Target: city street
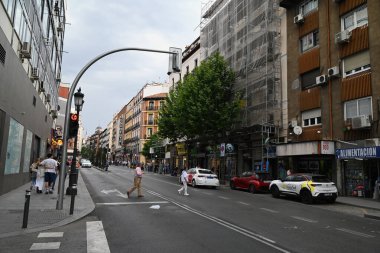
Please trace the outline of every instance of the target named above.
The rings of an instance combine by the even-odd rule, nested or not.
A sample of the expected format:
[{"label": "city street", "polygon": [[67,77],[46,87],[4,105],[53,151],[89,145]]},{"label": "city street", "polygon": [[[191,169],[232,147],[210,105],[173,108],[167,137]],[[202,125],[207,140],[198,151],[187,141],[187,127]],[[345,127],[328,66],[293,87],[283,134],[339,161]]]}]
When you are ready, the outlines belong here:
[{"label": "city street", "polygon": [[[380,220],[360,218],[360,208],[336,204],[319,203],[312,205],[305,205],[296,200],[287,198],[275,199],[269,194],[252,194],[242,191],[235,191],[223,186],[219,189],[197,188],[188,187],[189,196],[178,195],[178,178],[167,175],[146,173],[143,178],[143,198],[138,198],[135,191],[128,200],[125,192],[132,186],[133,170],[121,166],[115,167],[111,166],[109,173],[92,168],[81,169],[81,174],[96,206],[95,210],[87,217],[65,226],[56,228],[46,232],[61,234],[61,238],[48,239],[41,237],[40,233],[33,233],[26,236],[19,236],[0,240],[1,252],[29,252],[33,243],[59,241],[60,247],[49,250],[37,250],[32,252],[107,252],[108,248],[112,252],[283,252],[357,252],[365,249],[365,252],[378,252],[380,245]],[[103,226],[105,236],[92,236],[89,226],[95,222]]]}]

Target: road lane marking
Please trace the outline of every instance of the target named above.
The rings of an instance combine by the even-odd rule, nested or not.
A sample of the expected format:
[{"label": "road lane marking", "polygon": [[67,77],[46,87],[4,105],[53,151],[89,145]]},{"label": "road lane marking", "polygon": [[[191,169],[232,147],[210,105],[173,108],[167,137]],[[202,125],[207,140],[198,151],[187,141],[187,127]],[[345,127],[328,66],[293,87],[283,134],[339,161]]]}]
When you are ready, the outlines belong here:
[{"label": "road lane marking", "polygon": [[238,201],[237,203],[244,205],[249,206],[250,204],[244,202]]},{"label": "road lane marking", "polygon": [[64,232],[46,232],[42,233],[39,233],[38,238],[52,238],[63,237]]},{"label": "road lane marking", "polygon": [[59,249],[60,247],[60,242],[49,242],[47,243],[33,243],[30,249],[31,251],[36,250],[50,250]]},{"label": "road lane marking", "polygon": [[348,233],[355,235],[360,236],[367,238],[373,238],[376,236],[366,234],[364,233],[359,232],[347,229],[341,228],[336,228],[336,230]]},{"label": "road lane marking", "polygon": [[296,216],[291,216],[292,218],[303,221],[312,223],[316,223],[319,221],[312,220],[307,218]]},{"label": "road lane marking", "polygon": [[86,222],[87,230],[87,252],[90,253],[110,253],[110,251],[107,239],[104,230],[103,226],[101,221],[93,221],[91,222]]},{"label": "road lane marking", "polygon": [[220,198],[226,200],[231,199],[226,197],[221,196],[217,196]]},{"label": "road lane marking", "polygon": [[274,210],[266,208],[259,208],[262,210],[273,213],[279,213],[279,211]]},{"label": "road lane marking", "polygon": [[100,203],[96,203],[96,205],[101,205],[110,206],[115,205],[113,206],[120,205],[131,205],[148,204],[161,204],[170,203],[167,201],[154,201],[152,202],[116,202]]},{"label": "road lane marking", "polygon": [[276,242],[268,238],[233,224],[226,221],[199,211],[188,206],[175,201],[156,192],[148,190],[149,193],[158,197],[166,200],[181,208],[193,213],[204,218],[234,231],[241,234],[242,235],[248,237],[264,244],[281,252],[285,253],[289,253],[291,252],[281,247],[277,245],[276,246]]}]

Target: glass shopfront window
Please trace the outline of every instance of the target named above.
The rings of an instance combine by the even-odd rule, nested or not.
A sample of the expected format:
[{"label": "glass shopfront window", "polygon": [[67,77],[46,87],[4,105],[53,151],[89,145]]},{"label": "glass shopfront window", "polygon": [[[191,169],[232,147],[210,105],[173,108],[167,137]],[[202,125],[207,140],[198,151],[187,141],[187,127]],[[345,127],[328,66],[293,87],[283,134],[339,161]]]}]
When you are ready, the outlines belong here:
[{"label": "glass shopfront window", "polygon": [[21,157],[23,137],[24,126],[23,126],[11,117],[10,122],[8,138],[7,149],[5,165],[5,169],[4,173],[5,175],[10,174],[14,174],[19,173],[20,169]]}]

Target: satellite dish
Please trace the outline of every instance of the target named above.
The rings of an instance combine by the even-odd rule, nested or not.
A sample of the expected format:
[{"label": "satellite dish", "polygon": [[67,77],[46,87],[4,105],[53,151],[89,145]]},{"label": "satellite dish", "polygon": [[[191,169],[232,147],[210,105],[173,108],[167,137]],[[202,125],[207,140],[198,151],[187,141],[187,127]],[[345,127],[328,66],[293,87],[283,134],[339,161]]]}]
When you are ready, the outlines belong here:
[{"label": "satellite dish", "polygon": [[302,127],[298,126],[295,126],[293,129],[294,134],[298,135],[302,134]]}]

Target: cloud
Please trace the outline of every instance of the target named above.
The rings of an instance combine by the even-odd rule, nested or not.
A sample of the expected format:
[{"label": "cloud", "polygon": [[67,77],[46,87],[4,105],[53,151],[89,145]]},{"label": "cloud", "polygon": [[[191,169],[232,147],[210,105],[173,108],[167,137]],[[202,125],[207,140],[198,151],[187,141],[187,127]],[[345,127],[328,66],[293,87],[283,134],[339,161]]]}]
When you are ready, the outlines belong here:
[{"label": "cloud", "polygon": [[[172,46],[183,48],[195,40],[199,34],[199,29],[193,31],[199,24],[201,8],[200,0],[184,0],[180,1],[172,0],[114,0],[110,1],[98,0],[87,0],[83,1],[67,0],[67,23],[65,32],[64,50],[69,52],[63,55],[62,76],[62,82],[72,83],[77,74],[87,63],[98,55],[111,50],[128,47],[135,47],[162,50],[167,50]],[[81,114],[84,126],[88,134],[92,134],[97,126],[106,127],[113,117],[145,84],[153,81],[158,82],[166,82],[167,78],[168,55],[155,53],[131,51],[122,52],[107,56],[90,67],[78,83],[85,95],[85,103]]]}]

